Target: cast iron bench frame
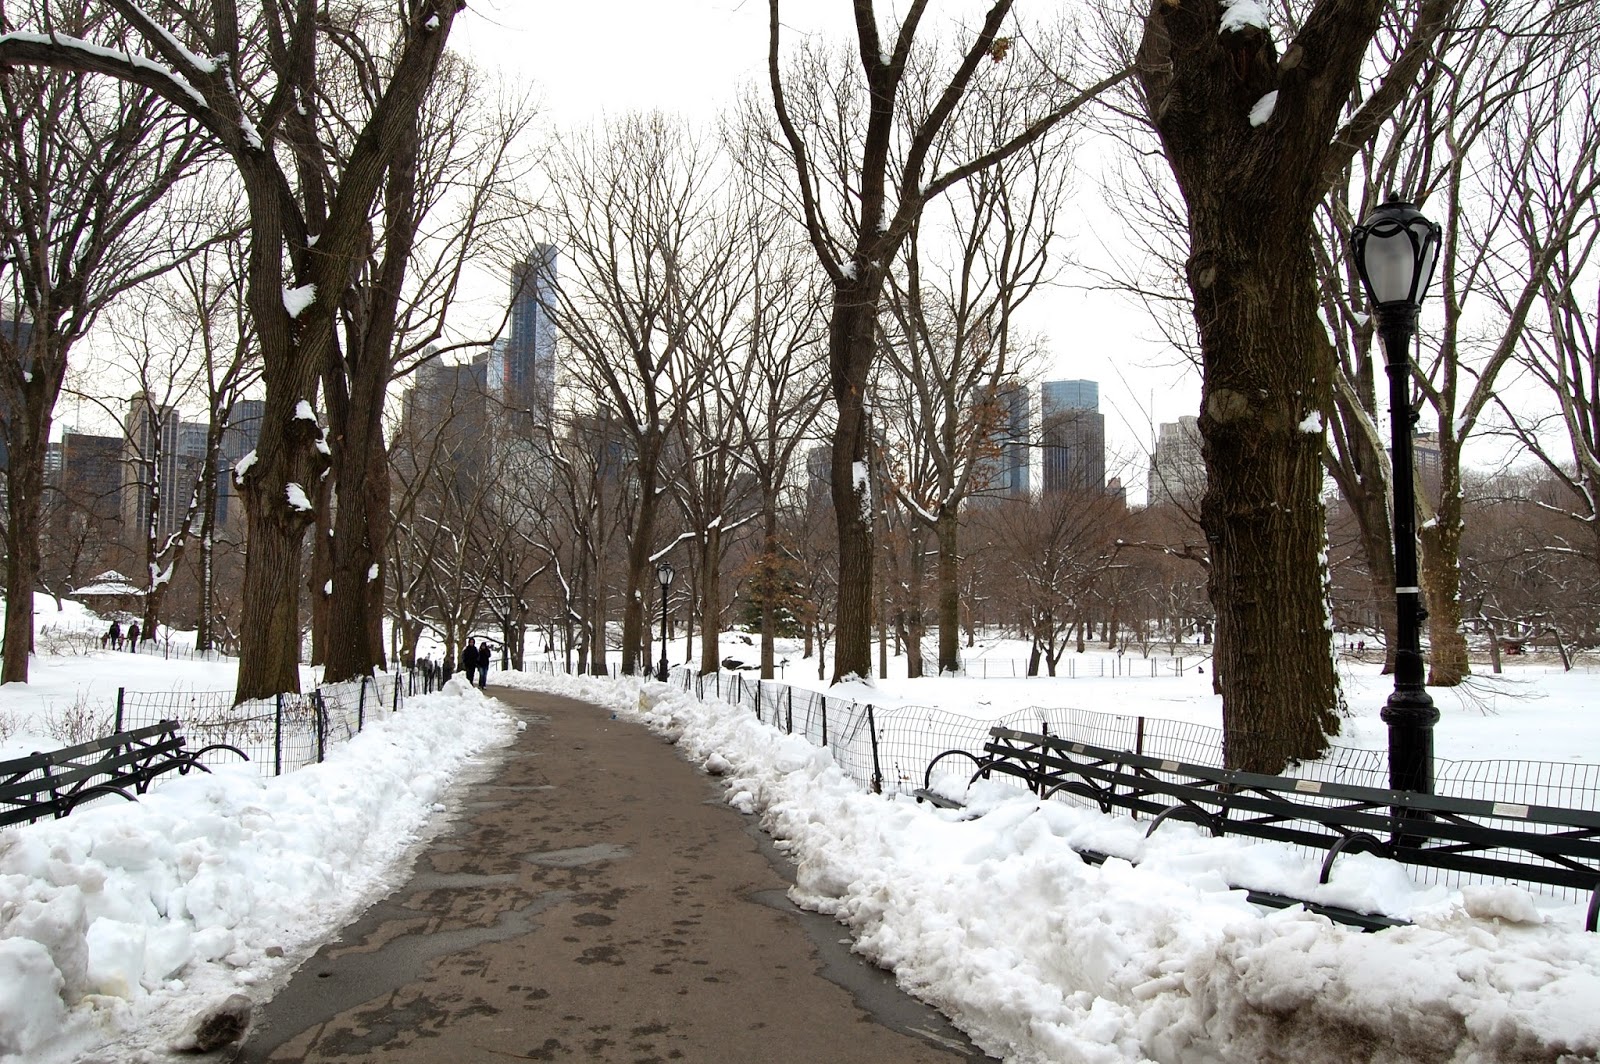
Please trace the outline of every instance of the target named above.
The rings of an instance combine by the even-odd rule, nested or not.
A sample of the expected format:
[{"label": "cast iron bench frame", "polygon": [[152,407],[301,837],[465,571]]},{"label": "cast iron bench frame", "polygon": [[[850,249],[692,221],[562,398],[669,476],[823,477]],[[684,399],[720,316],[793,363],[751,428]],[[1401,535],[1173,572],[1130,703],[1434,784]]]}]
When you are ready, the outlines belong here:
[{"label": "cast iron bench frame", "polygon": [[1120,809],[1151,818],[1147,836],[1169,820],[1190,820],[1219,837],[1229,834],[1279,841],[1325,851],[1318,881],[1327,883],[1335,860],[1343,853],[1366,851],[1411,865],[1589,891],[1586,930],[1595,931],[1600,915],[1600,811],[1451,797],[1263,774],[1191,764],[1073,741],[1058,736],[994,727],[980,755],[958,749],[943,752],[930,762],[915,797],[949,809],[963,804],[931,790],[934,768],[947,758],[966,757],[976,766],[969,783],[998,774],[1019,778],[1041,800],[1064,792],[1094,804],[1103,812]]},{"label": "cast iron bench frame", "polygon": [[217,743],[190,752],[177,721],[167,720],[146,727],[116,733],[89,742],[0,762],[0,827],[69,815],[78,804],[113,793],[131,801],[145,793],[153,781],[171,770],[185,776],[193,769],[211,771],[199,758],[215,750],[228,751],[247,761],[249,757],[235,746]]}]

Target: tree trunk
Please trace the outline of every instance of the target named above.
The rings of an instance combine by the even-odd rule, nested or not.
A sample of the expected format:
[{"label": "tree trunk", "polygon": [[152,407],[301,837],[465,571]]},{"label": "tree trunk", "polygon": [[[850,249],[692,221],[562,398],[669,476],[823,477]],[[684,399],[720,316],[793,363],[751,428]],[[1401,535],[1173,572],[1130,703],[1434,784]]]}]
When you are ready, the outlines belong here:
[{"label": "tree trunk", "polygon": [[1315,313],[1308,239],[1279,250],[1296,268],[1282,272],[1251,263],[1255,249],[1235,246],[1233,234],[1247,234],[1242,218],[1197,227],[1190,264],[1205,357],[1200,423],[1208,480],[1200,515],[1212,552],[1207,587],[1217,614],[1217,668],[1223,693],[1226,762],[1230,768],[1276,773],[1292,762],[1320,757],[1339,725],[1340,698],[1326,622],[1322,434],[1305,430],[1308,417],[1328,404],[1333,355]]},{"label": "tree trunk", "polygon": [[1267,29],[1254,19],[1223,23],[1224,5],[1214,0],[1165,0],[1150,6],[1136,64],[1147,108],[1187,207],[1190,255],[1186,267],[1203,367],[1200,426],[1208,483],[1200,512],[1212,559],[1207,584],[1217,618],[1215,676],[1222,690],[1226,765],[1269,773],[1321,754],[1338,727],[1342,705],[1327,622],[1322,418],[1332,407],[1333,352],[1320,317],[1312,251],[1313,215],[1326,190],[1331,164],[1343,164],[1352,149],[1333,141],[1384,7],[1375,0],[1317,0],[1282,59]]},{"label": "tree trunk", "polygon": [[[240,633],[240,661],[235,696],[236,702],[299,691],[300,634],[299,595],[304,571],[302,549],[306,530],[314,524],[314,510],[306,507],[327,467],[324,435],[316,422],[303,416],[302,402],[309,406],[315,397],[317,377],[331,333],[331,324],[324,315],[322,322],[307,322],[306,329],[315,331],[278,357],[266,360],[266,396],[258,444],[244,477],[236,478],[247,509],[247,549],[241,612],[246,621]],[[276,317],[281,318],[282,292],[280,283],[272,283],[267,298],[276,304]],[[257,322],[271,320],[273,313],[253,307]],[[252,288],[265,282],[252,276]],[[261,293],[252,291],[253,304]]]},{"label": "tree trunk", "polygon": [[307,583],[308,600],[310,605],[310,663],[313,667],[326,665],[332,591],[334,530],[333,525],[332,484],[326,477],[315,495],[316,514],[310,546],[310,573]]},{"label": "tree trunk", "polygon": [[41,516],[44,485],[44,442],[48,439],[51,420],[50,410],[40,410],[31,380],[22,388],[24,402],[13,407],[13,416],[6,420],[6,434],[9,451],[6,510],[6,602],[3,659],[0,683],[28,682],[29,659],[33,646],[33,592],[39,581]]},{"label": "tree trunk", "polygon": [[382,427],[382,398],[388,375],[385,371],[382,381],[356,379],[342,438],[334,441],[336,507],[330,553],[332,594],[327,603],[325,682],[336,682],[369,675],[385,666],[382,638],[383,594],[383,551],[388,538],[390,486]]},{"label": "tree trunk", "polygon": [[[1382,631],[1385,657],[1382,674],[1393,674],[1395,663],[1394,651],[1399,642],[1399,623],[1394,589],[1396,585],[1392,531],[1389,521],[1387,504],[1380,498],[1375,499],[1364,494],[1360,501],[1361,508],[1372,512],[1364,519],[1358,515],[1361,531],[1361,538],[1371,580],[1372,603],[1377,613]],[[1357,503],[1347,495],[1347,502],[1355,508]]]},{"label": "tree trunk", "polygon": [[874,350],[878,283],[836,289],[829,333],[830,382],[838,416],[832,441],[830,483],[839,545],[838,574],[838,618],[834,634],[835,658],[832,682],[839,683],[853,678],[868,679],[872,676],[872,632],[874,581],[873,501],[867,471],[870,429],[865,406],[866,387]]},{"label": "tree trunk", "polygon": [[776,629],[777,625],[775,601],[780,591],[780,574],[776,507],[771,503],[776,493],[769,489],[763,493],[763,532],[760,568],[763,584],[761,613],[760,678],[771,681],[774,677]]},{"label": "tree trunk", "polygon": [[1427,612],[1429,673],[1427,683],[1431,686],[1457,686],[1471,673],[1467,644],[1462,625],[1462,614],[1459,594],[1460,582],[1459,553],[1461,530],[1459,515],[1459,492],[1453,507],[1446,498],[1446,505],[1436,517],[1419,528],[1418,539],[1421,556],[1420,580]]},{"label": "tree trunk", "polygon": [[939,673],[954,675],[960,672],[960,643],[961,611],[959,577],[959,533],[958,514],[953,507],[944,507],[939,513],[935,529],[938,546],[938,597]]},{"label": "tree trunk", "polygon": [[652,540],[660,507],[660,497],[658,492],[660,449],[658,431],[648,434],[650,439],[640,439],[638,460],[639,500],[637,518],[627,545],[627,568],[623,615],[621,672],[628,675],[646,674],[650,671],[648,661],[640,663],[639,656],[647,614],[644,598],[645,589],[655,583],[650,557],[653,552]]},{"label": "tree trunk", "polygon": [[[720,553],[722,532],[719,526],[707,530],[704,537],[699,571],[700,625],[703,633],[720,633],[721,602],[716,560]],[[718,668],[718,638],[702,638],[700,669],[702,675],[716,672]]]}]

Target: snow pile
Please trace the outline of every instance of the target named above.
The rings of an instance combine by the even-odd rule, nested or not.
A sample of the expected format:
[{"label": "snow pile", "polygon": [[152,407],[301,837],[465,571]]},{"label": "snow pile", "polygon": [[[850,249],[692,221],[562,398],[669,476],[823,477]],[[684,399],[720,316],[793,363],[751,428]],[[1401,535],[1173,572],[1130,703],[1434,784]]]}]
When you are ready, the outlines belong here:
[{"label": "snow pile", "polygon": [[372,720],[360,735],[331,749],[326,763],[263,782],[253,766],[218,766],[211,775],[170,776],[135,804],[113,796],[62,819],[0,830],[0,1061],[39,1064],[69,1060],[89,1047],[122,1040],[124,1047],[166,1044],[198,1008],[254,986],[257,997],[392,885],[407,849],[428,830],[444,787],[466,764],[513,733],[509,716],[468,685],[452,682],[442,694],[413,698],[399,713]]},{"label": "snow pile", "polygon": [[[833,916],[852,930],[857,951],[896,974],[903,987],[941,1009],[986,1051],[1016,1062],[1220,1061],[1477,1060],[1588,1058],[1600,1051],[1600,937],[1581,931],[1581,908],[1509,887],[1461,891],[1414,885],[1401,867],[1368,855],[1345,855],[1319,897],[1314,864],[1285,846],[1204,836],[1187,824],[1169,824],[1145,840],[1145,824],[1032,798],[996,785],[972,795],[977,818],[862,793],[842,775],[827,752],[757,722],[748,711],[646,682],[505,674],[501,681],[598,701],[672,739],[688,758],[724,780],[730,805],[754,814],[798,863],[795,902]],[[1380,907],[1415,921],[1417,926],[1364,935],[1298,909],[1264,913],[1247,902],[1241,884],[1364,908]],[[1119,854],[1098,867],[1080,859],[1073,847]]]}]

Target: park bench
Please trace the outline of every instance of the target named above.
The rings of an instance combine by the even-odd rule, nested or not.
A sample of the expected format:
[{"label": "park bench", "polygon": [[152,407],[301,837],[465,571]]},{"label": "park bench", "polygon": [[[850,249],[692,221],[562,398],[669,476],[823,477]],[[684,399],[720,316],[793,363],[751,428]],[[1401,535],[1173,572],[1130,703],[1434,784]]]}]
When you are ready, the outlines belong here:
[{"label": "park bench", "polygon": [[[1600,811],[1418,793],[1196,765],[1073,741],[1059,736],[994,727],[980,753],[952,749],[933,758],[914,797],[948,808],[963,805],[948,790],[932,786],[940,763],[965,758],[973,764],[969,783],[1002,775],[1016,778],[1041,800],[1065,793],[1109,813],[1116,808],[1150,820],[1147,836],[1171,819],[1193,822],[1217,836],[1240,835],[1298,845],[1324,853],[1319,882],[1327,883],[1334,863],[1343,853],[1368,851],[1412,866],[1560,887],[1589,893],[1586,929],[1594,932],[1600,915]],[[1304,904],[1262,895],[1265,904]],[[1344,920],[1366,926],[1379,918]],[[1341,914],[1308,904],[1338,919]]]},{"label": "park bench", "polygon": [[133,801],[162,775],[173,770],[185,776],[191,769],[210,770],[200,759],[205,754],[221,749],[248,760],[243,751],[226,744],[215,744],[190,752],[176,722],[170,720],[134,730],[119,732],[89,742],[0,762],[0,827],[42,819],[65,817],[82,802],[114,793]]}]

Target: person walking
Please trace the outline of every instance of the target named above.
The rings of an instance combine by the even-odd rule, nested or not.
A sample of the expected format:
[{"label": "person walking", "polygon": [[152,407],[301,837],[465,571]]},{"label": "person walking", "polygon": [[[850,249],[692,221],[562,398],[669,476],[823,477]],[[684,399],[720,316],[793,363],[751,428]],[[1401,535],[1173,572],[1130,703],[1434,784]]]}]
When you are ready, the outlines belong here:
[{"label": "person walking", "polygon": [[137,652],[140,638],[140,627],[137,621],[131,623],[128,629],[127,640],[127,649],[131,652]]},{"label": "person walking", "polygon": [[491,652],[490,646],[485,640],[479,647],[477,655],[478,675],[478,686],[481,690],[486,687],[487,675],[490,666]]},{"label": "person walking", "polygon": [[108,642],[111,649],[120,651],[122,648],[122,630],[119,621],[113,620],[109,630],[103,639],[102,644],[104,648]]},{"label": "person walking", "polygon": [[460,662],[461,668],[470,686],[477,684],[476,678],[479,665],[479,652],[473,639],[469,637],[462,652]]}]

